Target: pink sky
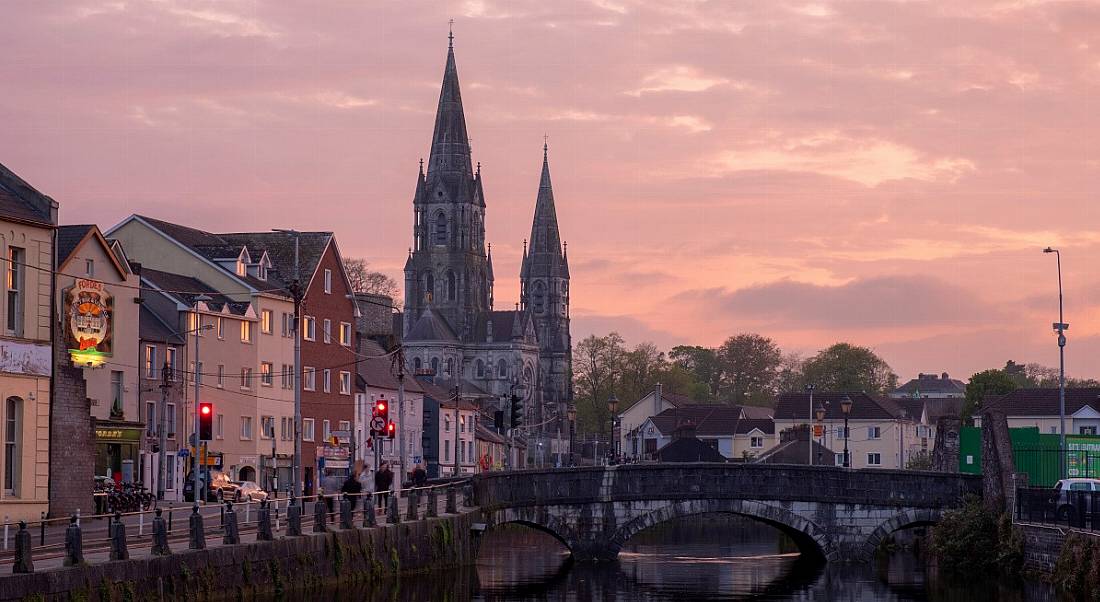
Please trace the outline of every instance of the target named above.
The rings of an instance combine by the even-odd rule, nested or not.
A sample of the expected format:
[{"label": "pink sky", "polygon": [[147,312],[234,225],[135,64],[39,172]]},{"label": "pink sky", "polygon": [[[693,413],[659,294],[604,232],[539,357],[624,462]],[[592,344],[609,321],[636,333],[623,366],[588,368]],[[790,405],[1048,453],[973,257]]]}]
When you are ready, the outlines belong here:
[{"label": "pink sky", "polygon": [[1009,1],[670,2],[666,0],[334,2],[19,0],[4,3],[5,37],[0,62],[0,161],[61,202],[62,223],[96,222],[106,227],[135,211],[214,230],[289,227],[334,230],[346,255],[363,257],[398,280],[410,240],[411,201],[418,159],[427,154],[445,56],[447,19],[455,18],[455,47],[474,159],[482,163],[500,306],[509,307],[517,295],[518,260],[535,204],[543,132],[548,133],[559,222],[571,249],[573,337],[616,329],[632,342],[716,344],[730,334],[756,330],[805,355],[840,339],[873,347],[904,377],[945,370],[960,378],[1011,359],[1057,365],[1055,259],[1039,251],[1049,243],[1063,250],[1070,375],[1099,377],[1100,202],[1100,5],[1086,2]]}]

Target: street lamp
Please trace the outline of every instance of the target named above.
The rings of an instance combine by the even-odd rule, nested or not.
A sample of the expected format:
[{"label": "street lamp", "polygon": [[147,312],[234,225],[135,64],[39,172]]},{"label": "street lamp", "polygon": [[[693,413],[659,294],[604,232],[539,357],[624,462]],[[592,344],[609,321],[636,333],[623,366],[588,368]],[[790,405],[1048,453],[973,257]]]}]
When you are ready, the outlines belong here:
[{"label": "street lamp", "polygon": [[[819,402],[814,412],[818,423],[822,426],[822,430],[821,441],[818,443],[823,446],[824,430],[823,424],[826,412],[825,407]],[[812,434],[808,439],[808,445],[811,449],[810,456],[811,460],[810,463],[812,466]],[[820,463],[820,456],[821,452],[819,450],[819,465]]]},{"label": "street lamp", "polygon": [[844,455],[843,468],[850,468],[851,465],[848,446],[849,434],[848,422],[853,403],[849,396],[846,395],[840,402],[841,408],[844,418]]},{"label": "street lamp", "polygon": [[[808,464],[813,465],[813,459],[812,436],[811,431],[812,427],[808,423],[808,435],[807,440],[809,444],[808,447]],[[814,384],[805,384],[805,390],[809,395],[809,405],[808,405],[811,415],[814,407],[813,396],[815,386]]]},{"label": "street lamp", "polygon": [[194,504],[197,508],[200,498],[199,468],[200,452],[199,427],[200,417],[199,413],[200,383],[198,376],[199,360],[199,344],[202,330],[201,319],[199,312],[199,302],[208,302],[213,299],[203,293],[193,298],[195,322],[194,332],[195,336],[195,348],[194,403],[194,428],[193,433],[195,454],[192,462],[193,482],[193,496]]},{"label": "street lamp", "polygon": [[[301,289],[299,262],[299,254],[300,232],[292,229],[273,229],[273,231],[294,236],[294,273],[293,280],[288,288],[292,295],[294,307],[292,326],[294,349],[293,359],[294,365],[294,456],[292,466],[293,496],[299,499],[302,493],[302,422],[301,399],[301,377],[303,369],[301,365],[301,306],[304,293]],[[399,419],[403,419],[403,408],[399,407]],[[400,475],[397,488],[400,488]]]},{"label": "street lamp", "polygon": [[[608,399],[608,407],[611,417],[611,438],[613,441],[615,437],[614,428],[617,416],[619,401],[613,390]],[[612,450],[614,449],[614,445],[612,442]]]},{"label": "street lamp", "polygon": [[575,425],[576,417],[577,413],[575,405],[570,404],[567,411],[569,423],[569,429],[570,443],[569,448],[570,464],[572,464],[574,460]]},{"label": "street lamp", "polygon": [[1060,370],[1059,383],[1060,450],[1061,476],[1065,476],[1066,431],[1065,426],[1065,373],[1064,350],[1066,342],[1065,332],[1070,326],[1064,322],[1063,309],[1063,297],[1060,261],[1060,251],[1051,247],[1046,247],[1042,252],[1047,253],[1052,253],[1056,254],[1058,284],[1059,310],[1059,321],[1053,324],[1053,328],[1058,334],[1057,343],[1059,347]]}]

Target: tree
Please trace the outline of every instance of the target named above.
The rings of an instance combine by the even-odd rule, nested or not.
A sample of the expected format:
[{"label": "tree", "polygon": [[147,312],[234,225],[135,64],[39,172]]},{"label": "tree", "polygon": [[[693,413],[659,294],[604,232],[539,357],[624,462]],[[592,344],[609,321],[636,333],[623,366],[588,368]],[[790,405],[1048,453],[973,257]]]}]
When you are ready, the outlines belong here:
[{"label": "tree", "polygon": [[623,345],[624,341],[618,333],[613,332],[600,338],[592,334],[578,343],[573,352],[573,367],[579,430],[583,432],[608,432],[610,421],[610,412],[607,406],[607,401],[621,376],[626,351]]},{"label": "tree", "polygon": [[898,378],[886,361],[876,355],[871,349],[841,342],[821,351],[803,364],[803,378],[805,383],[812,383],[820,391],[860,391],[880,395],[888,393],[897,387]]},{"label": "tree", "polygon": [[695,380],[706,387],[707,397],[712,398],[718,395],[721,383],[721,370],[715,349],[698,346],[689,346],[681,345],[673,347],[669,354],[669,358],[673,364],[692,374]]},{"label": "tree", "polygon": [[636,346],[633,351],[626,352],[623,358],[621,374],[615,390],[617,396],[621,402],[632,403],[647,394],[659,380],[659,376],[665,372],[668,364],[663,353],[652,342],[644,342]]},{"label": "tree", "polygon": [[774,385],[782,357],[781,351],[772,339],[757,334],[745,333],[728,338],[718,349],[716,353],[721,372],[721,393],[737,404],[747,403],[756,404],[768,403],[774,393]]},{"label": "tree", "polygon": [[370,270],[367,261],[361,258],[345,258],[343,262],[351,284],[353,292],[384,295],[393,298],[397,295],[399,289],[396,281],[392,278],[381,272]]},{"label": "tree", "polygon": [[805,380],[803,372],[803,368],[805,361],[798,352],[784,353],[781,360],[776,379],[775,386],[776,393],[797,393],[803,391]]},{"label": "tree", "polygon": [[961,418],[967,422],[976,412],[980,411],[984,398],[989,395],[1002,395],[1020,388],[1015,374],[1005,370],[991,369],[974,374],[969,380],[966,387],[964,406],[961,411]]}]

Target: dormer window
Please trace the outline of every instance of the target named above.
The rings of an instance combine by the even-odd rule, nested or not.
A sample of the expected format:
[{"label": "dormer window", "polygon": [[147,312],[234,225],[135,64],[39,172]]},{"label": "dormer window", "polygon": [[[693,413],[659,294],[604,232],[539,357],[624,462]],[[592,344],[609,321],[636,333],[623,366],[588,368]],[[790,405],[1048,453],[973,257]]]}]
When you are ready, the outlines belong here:
[{"label": "dormer window", "polygon": [[257,274],[257,278],[260,280],[266,281],[267,277],[267,267],[262,263],[258,265]]},{"label": "dormer window", "polygon": [[235,271],[237,275],[242,277],[247,275],[247,265],[243,260],[239,259],[236,263],[236,267]]}]

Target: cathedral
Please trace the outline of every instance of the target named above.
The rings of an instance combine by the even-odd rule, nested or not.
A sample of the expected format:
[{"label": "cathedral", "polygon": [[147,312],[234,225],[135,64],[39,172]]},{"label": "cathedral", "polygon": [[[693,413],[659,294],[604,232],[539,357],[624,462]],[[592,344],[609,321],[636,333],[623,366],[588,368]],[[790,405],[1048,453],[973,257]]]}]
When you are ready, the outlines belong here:
[{"label": "cathedral", "polygon": [[568,460],[569,427],[565,412],[572,400],[571,342],[569,320],[569,277],[567,249],[560,239],[549,168],[547,145],[543,145],[542,167],[529,242],[525,241],[520,273],[520,299],[513,309],[494,309],[494,275],[491,246],[485,239],[486,202],[480,165],[472,162],[451,35],[428,163],[421,162],[413,200],[413,243],[404,269],[405,293],[401,332],[408,368],[419,374],[432,374],[439,383],[462,383],[465,390],[480,397],[483,407],[497,405],[505,410],[511,394],[518,397],[523,405],[523,432],[531,459],[542,464]]}]

